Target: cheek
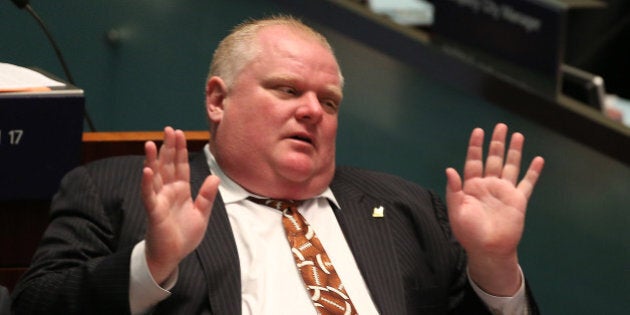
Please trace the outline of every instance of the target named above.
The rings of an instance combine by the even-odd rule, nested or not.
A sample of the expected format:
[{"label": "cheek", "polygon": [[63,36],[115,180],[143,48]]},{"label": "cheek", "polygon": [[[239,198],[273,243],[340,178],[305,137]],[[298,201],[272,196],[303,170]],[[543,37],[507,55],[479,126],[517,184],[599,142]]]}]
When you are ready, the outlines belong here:
[{"label": "cheek", "polygon": [[244,147],[252,147],[264,141],[264,140],[268,135],[268,131],[263,129],[266,124],[259,119],[253,119],[246,113],[240,113],[239,116],[232,120],[233,124],[232,124],[230,132],[237,136],[239,141],[241,145],[244,145]]},{"label": "cheek", "polygon": [[332,145],[334,147],[336,139],[338,123],[336,115],[335,117],[330,119],[327,123],[323,129],[324,131],[324,136]]},{"label": "cheek", "polygon": [[323,146],[321,148],[324,155],[329,157],[334,160],[335,150],[336,146],[337,124],[336,118],[325,125],[322,129],[321,137]]},{"label": "cheek", "polygon": [[234,112],[232,118],[233,124],[230,131],[238,138],[237,140],[243,151],[252,153],[260,154],[272,148],[277,135],[278,126],[277,122],[273,122],[273,116],[260,110],[256,111],[244,111]]}]

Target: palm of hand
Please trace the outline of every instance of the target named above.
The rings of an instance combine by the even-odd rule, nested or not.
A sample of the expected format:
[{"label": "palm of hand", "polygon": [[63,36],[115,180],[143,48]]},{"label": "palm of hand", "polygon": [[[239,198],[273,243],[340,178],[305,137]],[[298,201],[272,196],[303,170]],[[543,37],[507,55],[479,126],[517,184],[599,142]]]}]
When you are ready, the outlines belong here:
[{"label": "palm of hand", "polygon": [[540,157],[534,158],[522,180],[518,181],[524,137],[518,133],[513,134],[507,152],[505,154],[507,126],[499,123],[493,133],[485,165],[482,160],[483,129],[475,129],[471,135],[464,170],[464,179],[452,168],[447,169],[447,185],[446,198],[451,226],[455,236],[467,252],[497,258],[515,255],[524,227],[525,215],[527,203],[544,164],[544,160]]},{"label": "palm of hand", "polygon": [[485,177],[467,180],[459,192],[449,192],[447,198],[450,219],[453,232],[464,248],[468,249],[481,250],[486,253],[493,255],[503,256],[511,254],[516,248],[520,240],[523,231],[527,198],[509,181],[496,177]]},{"label": "palm of hand", "polygon": [[190,174],[185,136],[181,130],[174,131],[171,127],[166,127],[164,143],[160,149],[159,155],[154,142],[148,142],[145,146],[146,159],[143,171],[142,186],[143,199],[147,213],[148,225],[146,236],[146,256],[149,267],[156,280],[165,280],[173,271],[182,259],[194,250],[201,242],[205,233],[211,212],[211,208],[218,189],[219,179],[215,176],[209,175],[201,186],[197,197],[193,200],[191,195]]},{"label": "palm of hand", "polygon": [[[203,236],[209,218],[204,212],[197,209],[191,197],[190,184],[186,181],[181,180],[162,185],[161,190],[155,195],[155,207],[153,211],[152,223],[147,233],[147,238],[155,241],[149,244],[160,244],[160,246],[152,250],[155,257],[162,257],[176,253],[188,253],[192,251],[197,247]],[[162,254],[159,249],[167,251]],[[184,257],[177,257],[181,259]]]}]

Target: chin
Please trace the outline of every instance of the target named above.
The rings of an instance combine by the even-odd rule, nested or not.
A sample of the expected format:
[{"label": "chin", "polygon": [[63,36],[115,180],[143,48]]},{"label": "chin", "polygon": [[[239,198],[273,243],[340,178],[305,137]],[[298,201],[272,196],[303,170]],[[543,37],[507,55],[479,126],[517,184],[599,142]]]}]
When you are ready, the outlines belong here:
[{"label": "chin", "polygon": [[331,178],[334,171],[334,160],[326,161],[312,157],[312,155],[294,152],[293,154],[287,154],[280,160],[275,169],[285,178],[297,182],[308,182],[314,178],[323,176],[327,177],[329,172]]},{"label": "chin", "polygon": [[307,182],[316,175],[315,172],[314,167],[310,166],[300,166],[290,165],[292,166],[281,168],[279,171],[280,175],[288,180],[292,182],[298,183]]},{"label": "chin", "polygon": [[333,166],[325,169],[312,167],[293,167],[285,169],[281,174],[287,181],[292,183],[297,187],[311,191],[314,190],[319,193],[325,189],[329,184],[334,174],[334,164]]}]

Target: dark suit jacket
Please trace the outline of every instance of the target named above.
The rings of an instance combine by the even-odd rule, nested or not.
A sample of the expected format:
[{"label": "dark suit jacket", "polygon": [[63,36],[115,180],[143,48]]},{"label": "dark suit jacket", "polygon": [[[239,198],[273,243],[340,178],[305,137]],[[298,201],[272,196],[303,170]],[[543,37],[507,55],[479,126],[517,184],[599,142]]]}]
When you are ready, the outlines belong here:
[{"label": "dark suit jacket", "polygon": [[[129,312],[128,294],[130,253],[134,245],[143,239],[146,227],[140,187],[143,156],[133,156],[101,160],[76,169],[66,175],[52,203],[51,222],[35,255],[30,269],[14,290],[14,309],[19,314],[125,314]],[[412,183],[390,175],[349,168],[339,168],[330,186],[342,209],[334,210],[374,301],[381,314],[443,314],[450,313],[483,314],[488,312],[468,283],[465,271],[466,259],[463,251],[451,235],[445,208],[434,194]],[[241,313],[240,271],[236,246],[222,199],[217,196],[206,235],[199,247],[180,264],[179,279],[169,298],[157,305],[154,314],[215,314],[232,315]],[[191,182],[194,196],[209,172],[204,154],[192,154],[191,159]],[[384,218],[372,218],[373,207],[384,206]]]},{"label": "dark suit jacket", "polygon": [[11,302],[8,289],[0,284],[0,314],[4,315],[5,314],[9,314],[10,310]]}]

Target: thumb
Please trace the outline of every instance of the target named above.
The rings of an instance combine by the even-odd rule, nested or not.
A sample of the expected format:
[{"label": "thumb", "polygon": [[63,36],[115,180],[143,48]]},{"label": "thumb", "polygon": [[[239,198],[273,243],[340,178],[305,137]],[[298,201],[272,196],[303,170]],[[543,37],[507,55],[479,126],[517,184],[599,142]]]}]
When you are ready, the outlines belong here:
[{"label": "thumb", "polygon": [[213,203],[218,191],[218,186],[220,181],[218,177],[214,175],[209,175],[204,181],[194,202],[196,208],[201,211],[204,216],[209,216],[212,208]]},{"label": "thumb", "polygon": [[462,183],[461,178],[457,171],[453,168],[449,167],[445,171],[447,183],[446,190],[447,194],[450,193],[458,192],[462,190]]},{"label": "thumb", "polygon": [[458,203],[458,199],[461,198],[462,188],[462,181],[460,176],[456,170],[450,167],[445,170],[447,183],[446,186],[446,203],[450,215],[451,211],[449,210]]}]

